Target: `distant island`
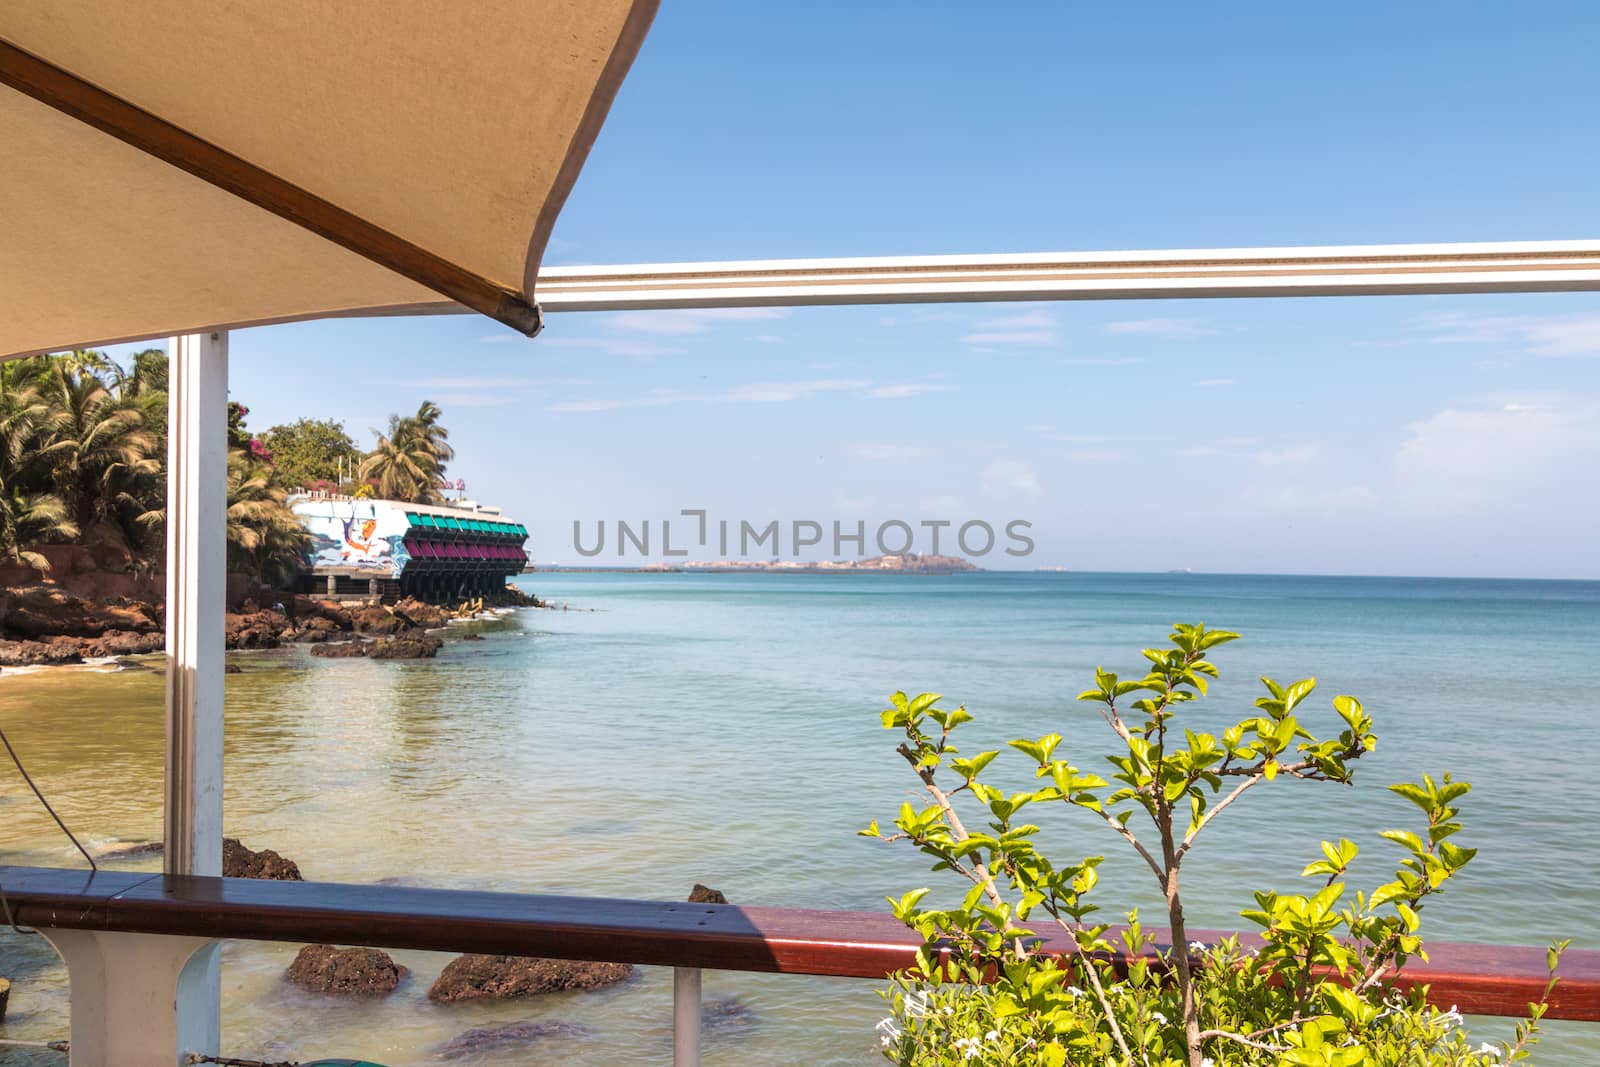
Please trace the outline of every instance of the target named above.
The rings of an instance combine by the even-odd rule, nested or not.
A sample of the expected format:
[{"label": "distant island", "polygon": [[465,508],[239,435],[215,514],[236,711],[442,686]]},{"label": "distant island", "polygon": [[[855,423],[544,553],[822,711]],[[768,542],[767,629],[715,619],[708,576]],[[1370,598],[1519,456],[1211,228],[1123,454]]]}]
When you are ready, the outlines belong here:
[{"label": "distant island", "polygon": [[575,566],[549,565],[533,568],[541,572],[592,573],[765,573],[769,572],[806,574],[854,572],[943,575],[983,570],[964,558],[929,554],[906,553],[858,559],[810,561],[774,559],[769,560],[727,559],[676,563],[651,563],[636,567],[579,565]]}]

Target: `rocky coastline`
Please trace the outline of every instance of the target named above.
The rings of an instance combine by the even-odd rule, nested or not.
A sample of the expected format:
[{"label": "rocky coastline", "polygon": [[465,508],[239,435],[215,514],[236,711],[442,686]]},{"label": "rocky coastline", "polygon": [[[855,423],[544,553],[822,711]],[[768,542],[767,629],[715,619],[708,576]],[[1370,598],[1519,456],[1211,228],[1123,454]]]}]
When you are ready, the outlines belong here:
[{"label": "rocky coastline", "polygon": [[[349,646],[343,654],[387,658],[431,658],[440,648],[440,640],[426,633],[458,617],[466,617],[493,607],[516,606],[542,607],[543,602],[508,585],[502,593],[451,609],[408,598],[391,605],[346,601],[261,590],[234,601],[225,617],[225,646],[229,649],[269,649],[294,644]],[[77,595],[58,585],[39,583],[0,590],[0,668],[78,664],[88,660],[161,652],[164,647],[164,605],[159,598],[123,595],[98,598]]]}]

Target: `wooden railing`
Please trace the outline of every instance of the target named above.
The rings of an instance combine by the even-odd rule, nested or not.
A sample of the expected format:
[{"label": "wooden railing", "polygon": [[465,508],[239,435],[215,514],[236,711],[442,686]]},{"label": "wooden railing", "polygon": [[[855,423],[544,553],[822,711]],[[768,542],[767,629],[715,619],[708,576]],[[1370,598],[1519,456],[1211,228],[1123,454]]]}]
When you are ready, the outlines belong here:
[{"label": "wooden railing", "polygon": [[[352,945],[391,948],[546,957],[677,967],[679,1062],[692,1062],[697,1041],[699,969],[878,978],[910,965],[920,939],[886,913],[767,908],[364,885],[270,881],[44,868],[0,867],[0,885],[17,923],[56,930]],[[1471,1015],[1519,1015],[1542,993],[1547,979],[1544,948],[1432,942],[1428,961],[1411,960],[1395,979],[1401,988],[1427,986],[1430,1001]],[[1569,950],[1560,964],[1561,980],[1550,1002],[1548,1018],[1600,1021],[1600,951]],[[1224,934],[1197,930],[1190,937],[1211,942]]]}]

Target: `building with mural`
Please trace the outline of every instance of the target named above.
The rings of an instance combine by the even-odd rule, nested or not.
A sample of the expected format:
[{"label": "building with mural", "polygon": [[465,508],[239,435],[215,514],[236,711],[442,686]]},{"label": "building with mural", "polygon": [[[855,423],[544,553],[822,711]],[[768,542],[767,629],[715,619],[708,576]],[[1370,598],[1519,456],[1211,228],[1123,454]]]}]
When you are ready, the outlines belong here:
[{"label": "building with mural", "polygon": [[431,505],[313,493],[292,495],[288,502],[311,536],[300,579],[300,591],[341,596],[375,596],[389,602],[409,595],[435,603],[451,603],[500,590],[509,578],[523,570],[528,559],[523,547],[529,535],[525,527],[501,514],[499,509],[465,501]]}]

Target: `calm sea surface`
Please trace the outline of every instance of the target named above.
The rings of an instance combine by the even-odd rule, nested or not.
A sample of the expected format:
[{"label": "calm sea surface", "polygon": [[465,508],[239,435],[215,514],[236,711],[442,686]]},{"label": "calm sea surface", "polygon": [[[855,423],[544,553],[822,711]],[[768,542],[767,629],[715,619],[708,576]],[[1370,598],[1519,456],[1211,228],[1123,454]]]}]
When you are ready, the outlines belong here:
[{"label": "calm sea surface", "polygon": [[[872,817],[888,820],[914,784],[876,715],[894,689],[938,691],[976,713],[971,748],[1057,731],[1077,764],[1094,765],[1110,736],[1090,707],[1072,702],[1100,664],[1133,676],[1173,621],[1205,621],[1246,635],[1217,654],[1223,676],[1198,718],[1246,715],[1260,675],[1321,680],[1304,718],[1333,730],[1332,695],[1352,692],[1374,713],[1381,742],[1352,789],[1281,780],[1246,797],[1214,828],[1185,868],[1191,922],[1233,928],[1252,887],[1292,888],[1323,837],[1350,836],[1362,845],[1366,880],[1382,880],[1392,851],[1376,831],[1412,822],[1382,785],[1431,770],[1472,780],[1461,841],[1481,851],[1459,886],[1426,909],[1424,931],[1437,938],[1537,945],[1560,936],[1600,949],[1600,737],[1589,669],[1600,649],[1600,583],[1273,577],[990,573],[952,576],[531,575],[525,587],[584,611],[531,611],[469,626],[484,642],[449,641],[436,661],[311,660],[304,648],[232,655],[244,672],[227,676],[227,832],[296,859],[308,879],[681,899],[697,880],[721,889],[737,904],[876,909],[887,894],[938,882],[916,855],[853,836]],[[413,973],[389,999],[362,1002],[310,997],[281,981],[296,947],[232,943],[223,950],[224,1054],[254,1058],[362,1057],[394,1065],[436,1063],[440,1044],[470,1028],[531,1019],[569,1023],[572,1030],[477,1062],[603,1064],[670,1061],[670,972],[654,968],[612,990],[490,1005],[433,1006],[424,994],[449,956],[398,953]],[[97,848],[160,836],[161,677],[151,669],[0,674],[0,721],[70,825]],[[872,1064],[879,1005],[872,982],[708,973],[707,998],[736,998],[747,1010],[707,1032],[707,1064]],[[34,1040],[66,1036],[66,976],[40,939],[0,934],[0,973],[16,980],[4,1036]],[[1107,856],[1100,902],[1111,913],[1138,904],[1155,923],[1155,887],[1103,826],[1070,816],[1048,833],[1060,850]],[[71,865],[76,859],[8,767],[0,766],[0,855],[6,863]],[[1552,1025],[1537,1063],[1576,1064],[1600,1061],[1600,1027]]]}]

